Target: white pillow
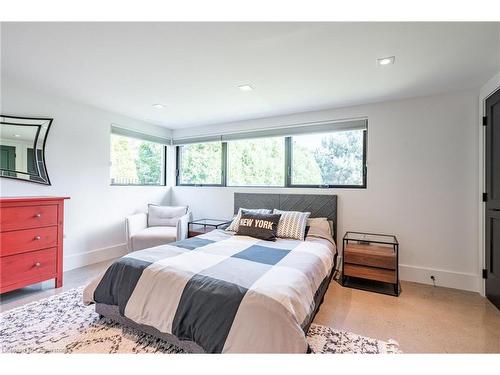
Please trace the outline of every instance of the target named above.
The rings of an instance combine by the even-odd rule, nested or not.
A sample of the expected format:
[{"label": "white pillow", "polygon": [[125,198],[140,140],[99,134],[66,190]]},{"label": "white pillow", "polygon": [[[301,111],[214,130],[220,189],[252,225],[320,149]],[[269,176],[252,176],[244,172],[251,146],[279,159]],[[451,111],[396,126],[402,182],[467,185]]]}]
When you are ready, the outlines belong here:
[{"label": "white pillow", "polygon": [[150,204],[148,206],[148,227],[161,226],[176,226],[177,223],[180,217],[186,214],[189,206],[161,206]]},{"label": "white pillow", "polygon": [[243,210],[256,213],[266,214],[270,214],[272,210],[266,209],[253,209],[239,208],[238,213],[232,221],[230,225],[226,228],[226,231],[230,231],[237,232],[239,228],[239,222],[241,218],[242,213],[242,209]]},{"label": "white pillow", "polygon": [[330,223],[327,218],[309,218],[307,221],[307,226],[311,227],[312,228],[318,228],[323,231],[327,232],[328,234],[332,235],[332,231]]},{"label": "white pillow", "polygon": [[320,217],[318,218],[308,218],[307,221],[307,226],[312,226],[318,223],[323,222],[329,220],[325,217]]},{"label": "white pillow", "polygon": [[277,237],[282,238],[286,238],[297,239],[303,241],[305,236],[305,231],[307,223],[307,220],[311,213],[309,212],[287,211],[283,211],[274,209],[273,214],[282,214],[278,226],[277,233]]}]

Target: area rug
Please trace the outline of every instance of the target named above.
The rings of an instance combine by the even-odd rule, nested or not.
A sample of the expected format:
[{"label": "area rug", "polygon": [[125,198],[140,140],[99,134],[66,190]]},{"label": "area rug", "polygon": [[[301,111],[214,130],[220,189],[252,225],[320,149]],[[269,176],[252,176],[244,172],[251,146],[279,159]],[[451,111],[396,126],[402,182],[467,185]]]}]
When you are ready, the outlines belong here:
[{"label": "area rug", "polygon": [[[149,353],[185,353],[182,349],[164,341],[138,331],[117,324],[96,314],[93,306],[85,306],[82,302],[82,286],[63,293],[10,310],[0,315],[0,352],[5,353]],[[361,354],[400,353],[398,345],[393,339],[388,342],[365,337],[349,332],[342,332],[326,326],[312,324],[307,335],[307,339],[312,352],[317,353]]]}]

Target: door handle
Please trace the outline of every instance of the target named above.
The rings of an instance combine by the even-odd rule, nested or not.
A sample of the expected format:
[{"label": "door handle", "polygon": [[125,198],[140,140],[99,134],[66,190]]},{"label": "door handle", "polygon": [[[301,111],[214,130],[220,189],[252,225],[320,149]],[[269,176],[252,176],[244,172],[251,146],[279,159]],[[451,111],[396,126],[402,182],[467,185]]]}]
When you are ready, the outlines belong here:
[{"label": "door handle", "polygon": [[34,237],[34,240],[40,240],[41,238],[42,237],[38,235]]}]

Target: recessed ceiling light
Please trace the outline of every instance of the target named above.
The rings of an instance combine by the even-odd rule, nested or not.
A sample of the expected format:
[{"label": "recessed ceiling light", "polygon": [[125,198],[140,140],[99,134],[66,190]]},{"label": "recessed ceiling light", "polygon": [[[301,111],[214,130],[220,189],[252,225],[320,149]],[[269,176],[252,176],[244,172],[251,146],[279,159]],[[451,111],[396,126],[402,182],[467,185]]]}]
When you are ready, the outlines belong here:
[{"label": "recessed ceiling light", "polygon": [[158,103],[156,104],[151,105],[156,109],[162,109],[166,106],[163,104]]},{"label": "recessed ceiling light", "polygon": [[20,137],[20,134],[14,134],[14,137]]},{"label": "recessed ceiling light", "polygon": [[239,85],[238,88],[242,91],[252,91],[253,89],[253,87],[249,85]]},{"label": "recessed ceiling light", "polygon": [[378,65],[380,65],[382,66],[394,64],[395,60],[395,56],[392,56],[388,57],[378,58],[377,61]]}]

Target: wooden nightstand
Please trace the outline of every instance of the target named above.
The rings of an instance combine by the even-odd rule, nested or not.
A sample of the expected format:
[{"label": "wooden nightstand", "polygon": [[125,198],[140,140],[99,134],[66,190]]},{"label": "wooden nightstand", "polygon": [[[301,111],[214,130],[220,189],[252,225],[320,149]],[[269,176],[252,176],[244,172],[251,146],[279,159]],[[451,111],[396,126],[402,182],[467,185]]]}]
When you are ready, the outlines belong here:
[{"label": "wooden nightstand", "polygon": [[189,238],[197,236],[203,234],[207,233],[215,229],[218,229],[230,224],[231,220],[204,219],[197,219],[199,220],[192,221],[188,223],[188,236]]},{"label": "wooden nightstand", "polygon": [[399,244],[395,235],[388,235],[354,232],[346,232],[343,241],[342,274],[341,284],[344,286],[361,289],[398,296],[400,292],[399,281],[398,259],[399,253]]}]

